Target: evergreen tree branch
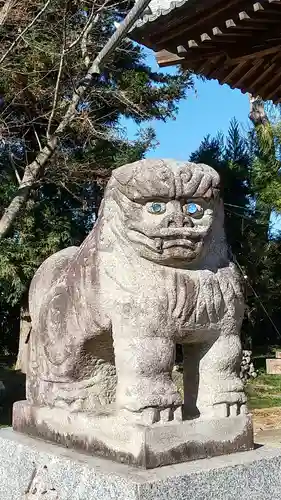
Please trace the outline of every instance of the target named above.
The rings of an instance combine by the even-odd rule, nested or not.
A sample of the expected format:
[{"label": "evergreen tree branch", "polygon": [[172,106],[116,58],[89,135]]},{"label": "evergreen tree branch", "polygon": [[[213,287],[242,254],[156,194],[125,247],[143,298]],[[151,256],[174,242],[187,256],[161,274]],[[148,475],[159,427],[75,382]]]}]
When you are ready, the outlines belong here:
[{"label": "evergreen tree branch", "polygon": [[[25,204],[34,185],[39,175],[43,173],[49,160],[52,157],[58,146],[60,136],[70,124],[76,115],[76,110],[79,103],[92,82],[93,76],[99,74],[102,66],[125,37],[149,4],[151,0],[138,0],[122,22],[102,49],[95,58],[93,62],[90,66],[82,83],[73,92],[71,102],[66,112],[57,128],[52,136],[48,138],[46,146],[39,153],[33,162],[27,165],[20,185],[17,193],[5,211],[0,221],[0,241],[7,234],[20,211]],[[14,42],[3,57],[5,58],[15,45],[20,37],[32,26],[48,6],[51,0],[48,0],[44,6],[34,19],[23,32]]]},{"label": "evergreen tree branch", "polygon": [[[75,47],[81,40],[85,35],[85,33],[87,33],[86,38],[93,26],[97,21],[98,20],[97,13],[95,10],[95,3],[93,3],[92,9],[88,19],[87,22],[77,38],[71,43],[67,49],[69,51]],[[99,12],[102,9],[98,9]]]},{"label": "evergreen tree branch", "polygon": [[29,24],[16,38],[9,48],[1,58],[0,60],[0,64],[2,64],[10,53],[21,39],[33,26],[36,22],[46,10],[50,4],[52,0],[47,0],[47,1],[42,8],[35,17]]}]

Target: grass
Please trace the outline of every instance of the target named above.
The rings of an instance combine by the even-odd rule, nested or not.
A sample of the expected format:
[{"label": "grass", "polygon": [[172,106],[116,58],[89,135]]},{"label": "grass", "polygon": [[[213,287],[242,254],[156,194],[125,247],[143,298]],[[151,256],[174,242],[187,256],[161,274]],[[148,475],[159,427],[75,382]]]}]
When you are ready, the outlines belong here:
[{"label": "grass", "polygon": [[251,409],[260,408],[281,407],[281,375],[270,375],[266,374],[265,367],[265,360],[267,356],[260,357],[256,360],[254,359],[255,366],[258,371],[258,377],[248,382],[246,386],[246,390],[248,397],[249,406]]},{"label": "grass", "polygon": [[258,409],[276,407],[281,407],[281,375],[270,375],[266,374],[266,358],[275,358],[275,354],[276,350],[281,350],[281,346],[271,346],[266,348],[260,348],[260,350],[256,351],[253,358],[255,369],[258,370],[258,377],[249,381],[246,386],[246,390],[248,397],[248,401],[250,409]]},{"label": "grass", "polygon": [[251,409],[260,408],[281,407],[281,375],[268,375],[265,373],[260,373],[257,378],[248,382],[246,386],[246,390],[248,397],[249,406]]}]

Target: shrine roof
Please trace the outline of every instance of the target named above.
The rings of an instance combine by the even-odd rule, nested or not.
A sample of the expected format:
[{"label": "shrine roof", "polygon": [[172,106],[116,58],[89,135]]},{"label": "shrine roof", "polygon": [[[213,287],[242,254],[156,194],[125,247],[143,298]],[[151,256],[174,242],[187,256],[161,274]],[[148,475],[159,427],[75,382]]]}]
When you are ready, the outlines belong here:
[{"label": "shrine roof", "polygon": [[149,6],[150,12],[145,13],[143,17],[135,25],[131,33],[132,38],[155,51],[157,60],[160,66],[169,66],[179,64],[185,69],[204,76],[209,79],[216,79],[222,84],[226,83],[233,88],[238,88],[243,92],[248,92],[260,96],[265,100],[281,101],[281,0],[262,0],[253,3],[253,0],[152,0]]},{"label": "shrine roof", "polygon": [[149,5],[149,11],[146,12],[140,20],[139,19],[135,25],[135,28],[140,27],[148,23],[152,23],[162,16],[166,16],[172,11],[177,8],[181,7],[188,2],[193,4],[195,0],[152,0]]}]

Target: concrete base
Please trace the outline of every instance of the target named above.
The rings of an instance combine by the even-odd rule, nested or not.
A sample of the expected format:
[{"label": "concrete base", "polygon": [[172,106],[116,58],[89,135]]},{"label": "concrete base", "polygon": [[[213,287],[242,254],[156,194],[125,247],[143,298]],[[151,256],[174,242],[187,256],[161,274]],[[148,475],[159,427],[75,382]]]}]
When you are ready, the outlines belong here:
[{"label": "concrete base", "polygon": [[25,401],[21,401],[14,404],[13,419],[13,426],[14,430],[86,452],[90,454],[108,458],[119,462],[142,467],[148,469],[171,464],[253,449],[253,432],[251,415],[241,415],[217,419],[161,422],[150,425],[132,421],[131,413],[127,412],[123,413],[93,414],[75,412],[71,413],[64,409],[34,406]]},{"label": "concrete base", "polygon": [[144,470],[89,456],[19,434],[9,429],[1,429],[0,434],[0,500],[127,500],[238,500],[279,500],[281,496],[281,449],[274,449],[263,447],[250,451],[150,470]]}]

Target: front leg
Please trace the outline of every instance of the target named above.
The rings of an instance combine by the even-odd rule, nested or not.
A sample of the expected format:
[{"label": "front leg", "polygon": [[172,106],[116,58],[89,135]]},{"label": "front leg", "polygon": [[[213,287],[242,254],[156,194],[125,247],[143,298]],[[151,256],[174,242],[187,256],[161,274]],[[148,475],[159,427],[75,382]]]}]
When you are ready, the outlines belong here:
[{"label": "front leg", "polygon": [[135,331],[133,324],[123,325],[113,328],[115,360],[117,376],[116,404],[119,411],[127,410],[136,416],[141,416],[148,424],[160,420],[166,421],[181,418],[181,408],[182,400],[172,380],[172,370],[175,358],[175,344],[173,340],[164,337],[156,337],[150,332],[146,335],[141,331]]},{"label": "front leg", "polygon": [[184,346],[184,377],[185,399],[185,414],[187,418],[193,418],[199,416],[202,418],[225,417],[238,415],[247,412],[246,403],[246,397],[244,391],[243,384],[239,376],[240,367],[241,347],[239,335],[226,333],[222,331],[219,337],[215,340],[209,343],[208,342],[192,344]]}]

